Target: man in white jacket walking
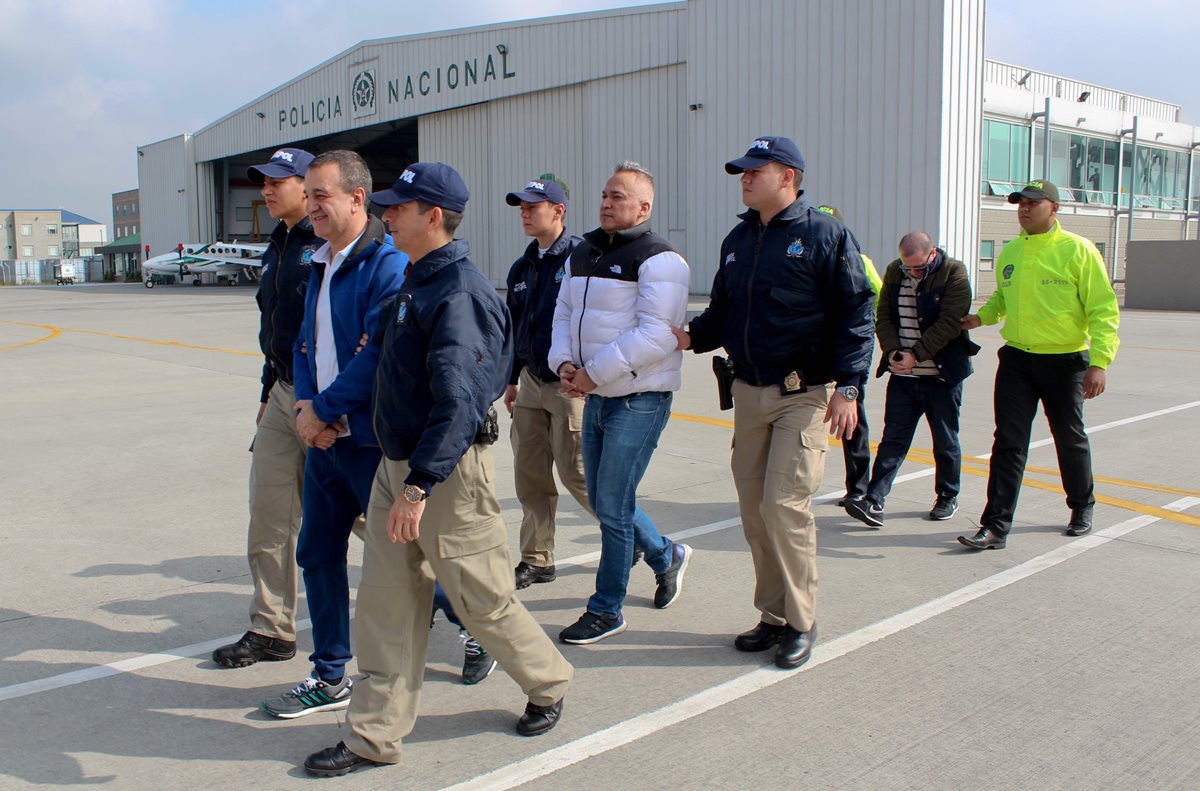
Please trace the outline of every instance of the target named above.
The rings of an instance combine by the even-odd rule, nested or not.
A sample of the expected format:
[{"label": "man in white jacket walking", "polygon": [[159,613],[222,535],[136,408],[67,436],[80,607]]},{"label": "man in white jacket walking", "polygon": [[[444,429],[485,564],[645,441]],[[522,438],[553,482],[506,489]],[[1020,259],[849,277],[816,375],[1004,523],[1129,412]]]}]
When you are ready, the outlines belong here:
[{"label": "man in white jacket walking", "polygon": [[654,202],[654,176],[639,163],[626,161],[618,165],[602,191],[599,228],[588,233],[568,260],[555,311],[549,365],[560,376],[565,393],[586,399],[582,439],[587,496],[601,524],[602,548],[595,593],[589,600],[585,614],[558,635],[562,643],[590,644],[626,630],[622,610],[635,546],[644,552],[646,561],[656,573],[655,607],[665,609],[678,598],[692,549],[662,537],[650,517],[636,505],[636,490],[669,417],[673,392],[680,387],[682,358],[671,329],[685,322],[689,282],[688,264],[669,242],[651,231],[648,224]]}]

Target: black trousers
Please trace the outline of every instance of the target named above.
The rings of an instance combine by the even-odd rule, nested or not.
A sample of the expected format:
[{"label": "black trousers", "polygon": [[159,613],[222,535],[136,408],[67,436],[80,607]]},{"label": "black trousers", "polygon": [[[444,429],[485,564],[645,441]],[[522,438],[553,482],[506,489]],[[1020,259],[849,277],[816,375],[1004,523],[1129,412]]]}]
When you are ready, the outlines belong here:
[{"label": "black trousers", "polygon": [[869,430],[864,402],[866,379],[859,388],[859,395],[857,399],[857,426],[850,438],[842,440],[846,475],[846,496],[850,498],[860,498],[866,495],[870,471],[870,457]]},{"label": "black trousers", "polygon": [[988,479],[987,504],[981,517],[981,524],[996,533],[1007,534],[1011,529],[1027,459],[1032,424],[1040,401],[1043,406],[1054,441],[1067,505],[1072,509],[1090,507],[1095,503],[1090,447],[1083,420],[1083,379],[1090,362],[1087,351],[1065,354],[1031,354],[1009,346],[1000,348],[994,396],[996,426]]}]

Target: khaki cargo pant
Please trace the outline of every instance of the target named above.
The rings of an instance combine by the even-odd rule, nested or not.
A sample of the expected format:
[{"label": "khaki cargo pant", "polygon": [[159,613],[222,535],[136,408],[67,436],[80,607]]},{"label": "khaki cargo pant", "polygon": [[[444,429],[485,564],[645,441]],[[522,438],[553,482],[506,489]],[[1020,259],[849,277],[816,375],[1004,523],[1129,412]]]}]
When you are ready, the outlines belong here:
[{"label": "khaki cargo pant", "polygon": [[527,369],[522,370],[512,418],[510,438],[514,453],[516,494],[523,510],[520,537],[521,560],[535,566],[543,567],[554,565],[555,516],[559,492],[554,479],[555,467],[563,484],[579,504],[595,516],[588,502],[583,468],[581,434],[584,399],[565,396],[557,383],[543,383]]},{"label": "khaki cargo pant", "polygon": [[295,618],[297,603],[297,582],[296,547],[302,512],[302,488],[307,448],[296,431],[294,408],[295,398],[293,386],[278,380],[269,391],[267,406],[253,440],[249,491],[250,520],[248,529],[247,552],[254,591],[249,611],[251,630],[264,636],[288,640],[296,640]]},{"label": "khaki cargo pant", "polygon": [[370,760],[398,763],[402,739],[410,733],[416,720],[425,667],[435,576],[467,629],[537,705],[548,705],[563,698],[575,671],[516,597],[506,533],[494,487],[494,468],[490,446],[472,445],[447,480],[437,485],[427,500],[417,542],[393,543],[387,537],[388,509],[401,494],[409,469],[407,462],[384,459],[375,478],[368,510],[362,577],[358,590],[355,635],[358,667],[367,677],[356,685],[347,718],[351,731],[344,740],[351,751]]},{"label": "khaki cargo pant", "polygon": [[754,602],[764,622],[776,625],[788,624],[799,631],[808,631],[813,625],[818,578],[816,563],[816,527],[810,500],[822,483],[828,445],[828,429],[822,422],[832,390],[832,385],[816,387],[808,392],[787,396],[780,395],[778,386],[757,387],[736,379],[734,383],[735,425],[731,467],[738,495],[743,530],[752,555],[756,578]]}]

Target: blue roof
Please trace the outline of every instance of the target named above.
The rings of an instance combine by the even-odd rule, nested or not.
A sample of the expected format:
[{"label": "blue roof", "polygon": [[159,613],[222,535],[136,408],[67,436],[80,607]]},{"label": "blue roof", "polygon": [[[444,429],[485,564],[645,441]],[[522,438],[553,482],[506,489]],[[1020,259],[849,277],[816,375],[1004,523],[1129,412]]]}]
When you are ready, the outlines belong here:
[{"label": "blue roof", "polygon": [[64,209],[40,208],[5,208],[0,211],[11,212],[35,212],[39,211],[54,212],[59,212],[61,215],[61,222],[66,223],[88,224],[93,225],[100,225],[105,224]]}]

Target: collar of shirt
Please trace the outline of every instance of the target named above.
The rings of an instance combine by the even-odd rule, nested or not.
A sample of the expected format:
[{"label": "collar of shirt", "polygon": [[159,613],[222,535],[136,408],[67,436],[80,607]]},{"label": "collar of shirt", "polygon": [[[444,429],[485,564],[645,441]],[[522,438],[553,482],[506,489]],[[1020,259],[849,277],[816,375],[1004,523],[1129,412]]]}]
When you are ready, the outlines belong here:
[{"label": "collar of shirt", "polygon": [[362,233],[354,239],[345,247],[333,255],[331,261],[330,254],[333,248],[329,242],[325,242],[313,255],[313,261],[325,264],[333,264],[335,268],[341,264],[347,258],[351,251],[365,233],[365,229]]}]

